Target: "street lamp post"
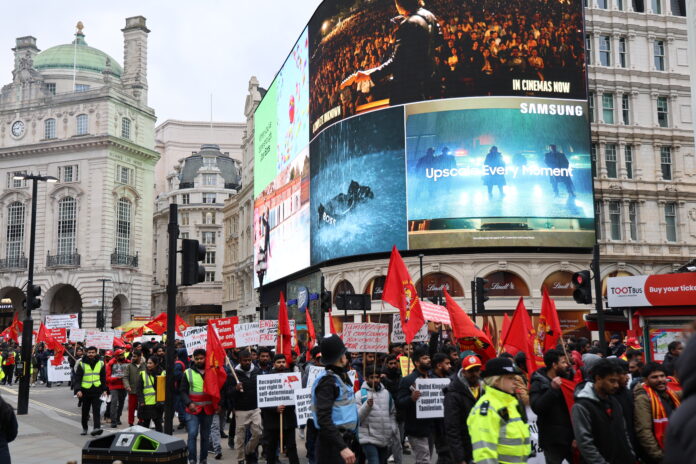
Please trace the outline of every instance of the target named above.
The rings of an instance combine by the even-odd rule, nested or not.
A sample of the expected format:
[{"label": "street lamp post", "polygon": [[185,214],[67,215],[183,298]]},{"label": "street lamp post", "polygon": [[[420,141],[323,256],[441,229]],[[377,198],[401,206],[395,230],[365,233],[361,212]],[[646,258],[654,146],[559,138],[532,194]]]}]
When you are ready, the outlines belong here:
[{"label": "street lamp post", "polygon": [[26,311],[23,328],[21,353],[22,367],[18,393],[17,414],[23,415],[28,413],[29,396],[33,333],[33,320],[31,316],[31,312],[35,305],[35,299],[36,295],[33,284],[34,275],[33,271],[34,265],[35,240],[36,228],[36,212],[38,189],[38,182],[43,181],[53,183],[59,180],[52,176],[45,176],[29,174],[21,174],[13,177],[16,180],[32,180],[30,240],[27,288],[27,296],[25,301]]},{"label": "street lamp post", "polygon": [[112,280],[108,278],[101,278],[96,280],[102,283],[102,290],[101,309],[100,314],[97,319],[97,328],[103,331],[105,327],[105,283]]},{"label": "street lamp post", "polygon": [[258,265],[257,275],[259,283],[259,293],[260,317],[261,321],[265,319],[265,306],[263,302],[262,294],[263,288],[263,282],[267,269],[267,264],[265,258],[265,254],[260,253]]}]

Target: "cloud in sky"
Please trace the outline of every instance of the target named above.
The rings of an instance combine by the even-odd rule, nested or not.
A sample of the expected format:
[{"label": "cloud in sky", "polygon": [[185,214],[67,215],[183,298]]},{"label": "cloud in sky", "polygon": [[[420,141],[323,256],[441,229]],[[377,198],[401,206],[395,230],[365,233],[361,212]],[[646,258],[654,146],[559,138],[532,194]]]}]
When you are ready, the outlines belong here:
[{"label": "cloud in sky", "polygon": [[29,35],[36,37],[39,49],[44,50],[56,45],[71,43],[78,19],[84,23],[85,39],[89,45],[107,53],[123,65],[123,38],[121,30],[125,25],[125,17],[140,15],[146,16],[149,30],[148,65],[149,104],[155,109],[159,124],[167,119],[210,120],[210,95],[213,95],[213,120],[218,121],[244,121],[244,103],[250,76],[256,75],[262,87],[268,87],[321,0],[200,0],[195,2],[176,0],[122,0],[118,2],[63,0],[59,1],[27,0],[0,14],[0,86],[12,82],[13,48],[17,37]]}]

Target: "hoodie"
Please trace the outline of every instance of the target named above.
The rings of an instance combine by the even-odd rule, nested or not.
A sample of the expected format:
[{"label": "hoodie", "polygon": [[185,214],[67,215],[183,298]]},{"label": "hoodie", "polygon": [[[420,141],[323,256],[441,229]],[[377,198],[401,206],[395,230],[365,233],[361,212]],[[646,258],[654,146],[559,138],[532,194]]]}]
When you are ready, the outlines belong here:
[{"label": "hoodie", "polygon": [[681,404],[672,415],[666,432],[665,449],[663,464],[696,464],[696,440],[694,440],[694,430],[696,430],[696,336],[692,336],[684,351],[677,361],[677,369],[682,387],[682,395]]},{"label": "hoodie", "polygon": [[572,409],[572,421],[576,442],[584,462],[590,464],[623,464],[635,462],[635,457],[629,439],[622,409],[618,401],[611,395],[606,399],[602,399],[596,394],[593,382],[587,382],[575,395],[575,403]]},{"label": "hoodie", "polygon": [[[392,436],[396,430],[396,411],[395,404],[389,392],[383,385],[379,384],[377,390],[370,387],[368,383],[364,382],[361,389],[356,394],[356,400],[359,407],[359,440],[360,444],[371,444],[380,447],[386,446],[390,441]],[[373,399],[373,405],[369,406],[368,399]]]}]

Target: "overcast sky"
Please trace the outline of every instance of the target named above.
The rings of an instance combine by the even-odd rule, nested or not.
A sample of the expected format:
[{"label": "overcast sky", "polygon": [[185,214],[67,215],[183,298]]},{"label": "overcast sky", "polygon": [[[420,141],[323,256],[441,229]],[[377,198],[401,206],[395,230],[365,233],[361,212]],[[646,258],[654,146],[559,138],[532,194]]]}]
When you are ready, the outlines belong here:
[{"label": "overcast sky", "polygon": [[123,38],[121,30],[125,25],[125,17],[144,15],[150,30],[148,56],[149,104],[155,109],[159,124],[167,119],[210,120],[210,94],[213,93],[213,120],[218,121],[244,121],[243,108],[250,75],[256,75],[262,87],[267,87],[280,67],[314,11],[320,0],[198,0],[194,2],[179,0],[150,0],[90,1],[62,0],[58,1],[26,0],[11,7],[8,3],[0,17],[0,86],[11,83],[15,38],[28,35],[36,37],[39,49],[43,50],[73,41],[77,20],[83,21],[85,38],[89,46],[105,51],[123,65]]}]

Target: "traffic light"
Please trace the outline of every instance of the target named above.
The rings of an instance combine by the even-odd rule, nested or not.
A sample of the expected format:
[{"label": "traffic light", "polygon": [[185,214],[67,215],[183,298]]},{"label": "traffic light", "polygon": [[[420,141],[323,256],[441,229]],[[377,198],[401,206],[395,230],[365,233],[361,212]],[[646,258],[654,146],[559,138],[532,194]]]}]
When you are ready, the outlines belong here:
[{"label": "traffic light", "polygon": [[39,309],[41,305],[41,300],[38,298],[41,293],[41,287],[36,285],[32,285],[28,287],[27,294],[27,306],[29,310]]},{"label": "traffic light", "polygon": [[205,280],[205,268],[198,262],[204,260],[206,253],[206,248],[196,240],[188,239],[182,239],[181,285],[184,286],[194,285]]},{"label": "traffic light", "polygon": [[321,294],[320,296],[321,308],[323,312],[328,312],[331,310],[332,306],[332,292],[328,291],[324,289]]},{"label": "traffic light", "polygon": [[105,326],[105,317],[104,312],[100,310],[97,313],[96,325],[98,329],[103,330]]},{"label": "traffic light", "polygon": [[484,287],[489,281],[485,279],[480,277],[475,278],[476,302],[476,312],[479,313],[485,310],[485,302],[489,300],[488,293],[488,289]]},{"label": "traffic light", "polygon": [[572,282],[575,288],[573,295],[575,302],[579,304],[591,304],[592,302],[591,282],[590,271],[588,270],[583,270],[573,274],[572,278]]}]

